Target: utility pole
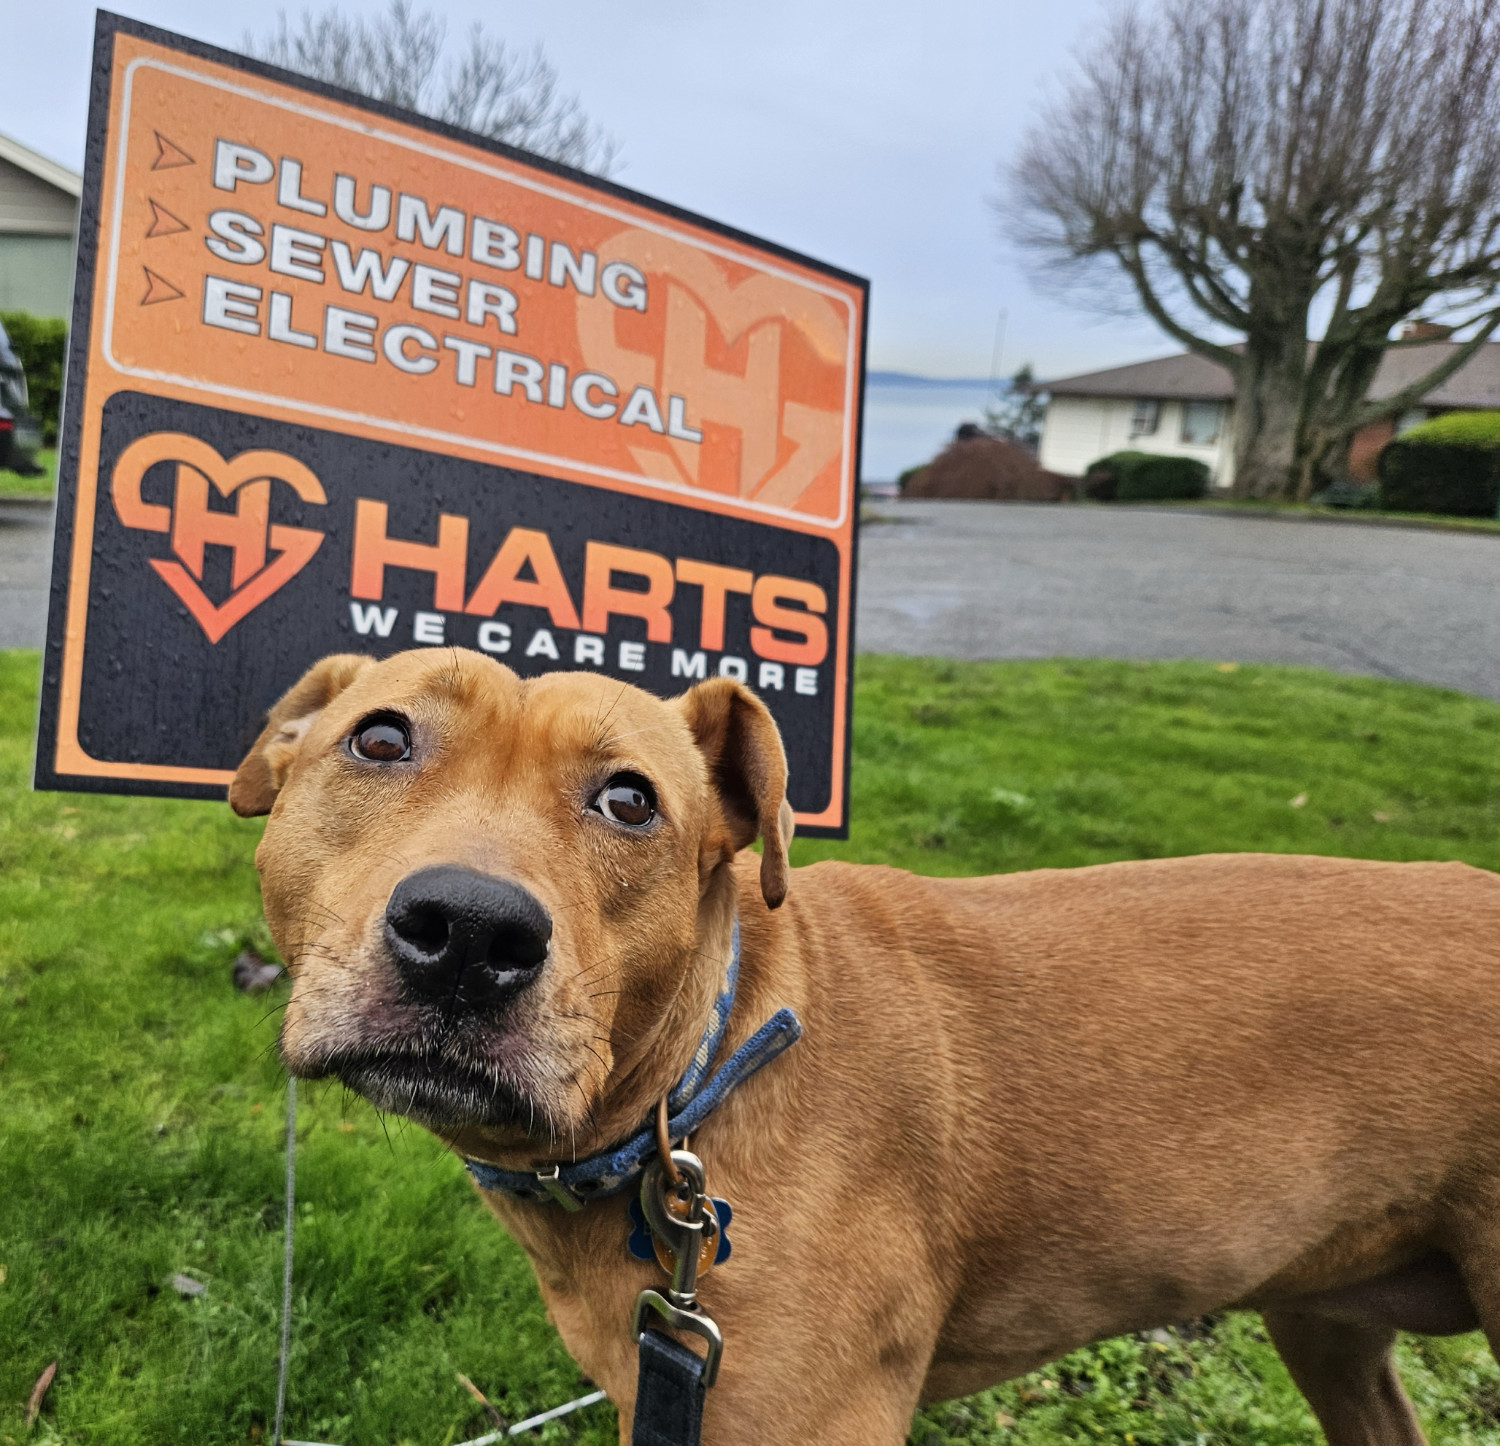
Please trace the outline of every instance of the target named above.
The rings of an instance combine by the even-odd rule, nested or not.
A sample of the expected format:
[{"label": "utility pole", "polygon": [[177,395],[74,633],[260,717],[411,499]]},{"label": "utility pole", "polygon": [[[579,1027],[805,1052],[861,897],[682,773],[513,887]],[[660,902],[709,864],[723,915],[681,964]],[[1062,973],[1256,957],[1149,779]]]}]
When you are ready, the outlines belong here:
[{"label": "utility pole", "polygon": [[990,406],[996,405],[1000,398],[999,387],[1000,369],[1005,335],[1008,319],[1008,309],[1002,308],[998,311],[994,340],[989,380],[989,390]]}]

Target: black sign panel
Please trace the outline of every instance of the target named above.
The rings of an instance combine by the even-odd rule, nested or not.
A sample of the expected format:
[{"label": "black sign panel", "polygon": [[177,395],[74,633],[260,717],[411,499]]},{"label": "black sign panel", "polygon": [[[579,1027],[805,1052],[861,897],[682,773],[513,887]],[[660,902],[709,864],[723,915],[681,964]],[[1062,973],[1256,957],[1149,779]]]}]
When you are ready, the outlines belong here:
[{"label": "black sign panel", "polygon": [[[810,582],[836,607],[840,586],[838,550],[826,539],[596,488],[566,486],[527,473],[133,393],[118,393],[105,406],[100,463],[110,475],[142,440],[163,456],[138,469],[140,505],[172,514],[167,533],[124,525],[113,507],[97,513],[88,610],[94,621],[84,658],[78,737],[90,756],[138,766],[166,756],[205,770],[233,770],[255,736],[265,701],[292,686],[310,658],[348,650],[381,656],[418,645],[481,649],[524,675],[586,666],[669,696],[707,676],[726,673],[750,682],[773,709],[790,754],[807,761],[790,780],[792,807],[812,814],[827,806],[833,776],[817,745],[830,729],[834,698],[826,668],[758,656],[751,643],[753,592],[714,587],[714,571]],[[162,438],[195,440],[224,458],[269,451],[294,460],[319,480],[328,502],[308,501],[276,478],[268,488],[267,517],[246,504],[246,483],[225,498],[188,473],[186,502],[179,491],[182,464]],[[271,527],[291,528],[318,542],[305,565],[253,609],[254,627],[230,626],[215,642],[210,635],[226,619],[210,599],[234,599],[236,563],[252,578],[265,575],[243,552],[260,547]],[[789,599],[787,622],[761,649],[817,657],[826,623]],[[591,542],[598,584],[600,546],[610,549],[609,596],[591,598],[586,589]],[[692,574],[697,563],[711,585],[678,584],[663,608],[653,603],[652,582]],[[202,544],[202,577],[194,580],[178,560],[200,533],[217,540]],[[197,592],[162,600],[164,563]],[[157,686],[143,691],[131,659],[143,659]],[[591,603],[610,608],[588,632],[582,615]],[[671,640],[652,642],[651,624],[665,614]],[[440,550],[439,532],[462,533],[464,546]],[[500,595],[492,605],[478,594],[487,573]]]}]

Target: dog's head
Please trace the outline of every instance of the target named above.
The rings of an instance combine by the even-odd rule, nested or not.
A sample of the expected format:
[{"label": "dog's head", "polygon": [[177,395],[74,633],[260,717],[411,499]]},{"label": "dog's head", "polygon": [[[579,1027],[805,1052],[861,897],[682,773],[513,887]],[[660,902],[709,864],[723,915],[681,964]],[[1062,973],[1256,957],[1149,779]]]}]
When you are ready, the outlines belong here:
[{"label": "dog's head", "polygon": [[[257,855],[267,919],[294,978],[280,1043],[288,1068],[302,1077],[335,1076],[377,1105],[450,1134],[508,1149],[585,1135],[606,1095],[649,1060],[672,1015],[719,985],[733,902],[730,859],[761,835],[760,891],[773,909],[785,895],[790,826],[784,753],[771,715],[751,692],[726,678],[702,683],[671,702],[596,674],[560,673],[527,680],[476,652],[422,649],[379,661],[346,654],[321,660],[277,704],[230,786],[230,804],[243,816],[271,813]],[[707,1004],[691,1022],[694,1044]]]}]

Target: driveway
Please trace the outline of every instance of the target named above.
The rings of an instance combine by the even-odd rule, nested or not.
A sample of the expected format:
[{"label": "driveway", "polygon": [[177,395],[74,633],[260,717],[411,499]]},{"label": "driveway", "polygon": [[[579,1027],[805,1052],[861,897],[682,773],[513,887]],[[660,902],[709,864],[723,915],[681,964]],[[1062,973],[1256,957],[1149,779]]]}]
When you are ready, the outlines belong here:
[{"label": "driveway", "polygon": [[[1421,681],[1500,698],[1500,536],[1163,510],[948,502],[877,503],[878,520],[862,530],[856,643],[861,649],[979,659],[1087,656],[1286,662]],[[44,638],[51,527],[51,511],[0,500],[0,647],[40,647]]]},{"label": "driveway", "polygon": [[859,649],[980,659],[1088,656],[1282,662],[1414,680],[1500,698],[1500,535],[1160,509],[948,502],[875,503],[876,522],[862,530],[856,641]]},{"label": "driveway", "polygon": [[0,498],[0,648],[40,647],[44,644],[52,535],[52,508]]}]

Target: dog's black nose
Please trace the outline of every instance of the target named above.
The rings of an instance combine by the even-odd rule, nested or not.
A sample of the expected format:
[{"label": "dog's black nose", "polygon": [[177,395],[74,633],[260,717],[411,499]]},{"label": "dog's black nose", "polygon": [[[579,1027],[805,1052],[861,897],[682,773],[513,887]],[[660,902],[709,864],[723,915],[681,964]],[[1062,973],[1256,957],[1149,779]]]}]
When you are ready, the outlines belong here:
[{"label": "dog's black nose", "polygon": [[454,865],[421,869],[400,881],[385,909],[385,939],[406,986],[417,994],[464,1008],[494,1007],[536,979],[547,956],[552,926],[548,911],[531,893],[514,883]]}]

